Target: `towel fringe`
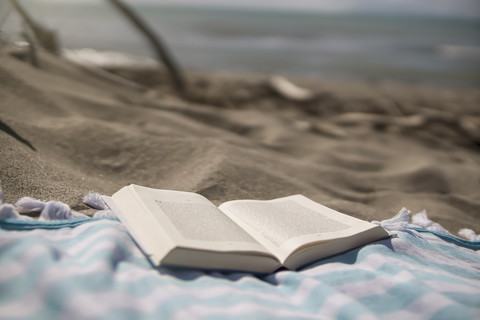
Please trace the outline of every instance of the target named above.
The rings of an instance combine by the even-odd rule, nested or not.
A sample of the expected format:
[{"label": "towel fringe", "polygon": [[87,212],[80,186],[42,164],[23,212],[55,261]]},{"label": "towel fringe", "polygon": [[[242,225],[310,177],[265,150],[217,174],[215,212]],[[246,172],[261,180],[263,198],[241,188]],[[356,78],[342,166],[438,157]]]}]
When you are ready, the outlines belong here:
[{"label": "towel fringe", "polygon": [[[4,203],[4,194],[0,179],[0,219],[8,219],[31,220],[33,219],[26,215],[36,214],[40,214],[39,219],[44,221],[57,220],[67,220],[88,218],[88,216],[79,212],[72,211],[70,207],[65,203],[54,201],[44,202],[28,197],[24,197],[18,200],[14,206]],[[429,219],[425,210],[411,216],[412,224],[410,224],[410,210],[403,208],[391,219],[380,221],[373,221],[371,222],[382,227],[387,231],[392,232],[398,231],[411,232],[406,228],[409,226],[416,226],[435,232],[451,235],[445,228]],[[94,192],[90,192],[84,197],[83,202],[87,205],[98,210],[93,216],[95,218],[116,218],[115,214],[105,203],[99,193]],[[480,241],[480,234],[476,234],[472,229],[461,229],[457,234],[471,241]]]},{"label": "towel fringe", "polygon": [[476,234],[473,230],[464,228],[464,229],[459,230],[458,234],[466,239],[470,241],[480,241],[480,234]]},{"label": "towel fringe", "polygon": [[93,216],[95,218],[117,218],[117,217],[113,211],[109,209],[105,210],[101,210],[96,212]]},{"label": "towel fringe", "polygon": [[20,214],[26,214],[30,215],[35,214],[40,214],[45,207],[45,203],[39,200],[34,199],[29,197],[22,197],[22,198],[18,200],[15,204],[16,209],[17,209]]},{"label": "towel fringe", "polygon": [[410,210],[406,209],[407,208],[402,208],[395,216],[390,219],[385,220],[381,221],[372,221],[372,223],[380,226],[387,231],[392,231],[390,232],[399,231],[406,231],[406,227],[408,226],[410,219]]},{"label": "towel fringe", "polygon": [[83,201],[85,204],[95,209],[99,210],[101,210],[96,212],[93,216],[95,218],[114,218],[118,217],[115,214],[106,204],[99,193],[94,192],[90,192],[84,197]]},{"label": "towel fringe", "polygon": [[84,203],[92,208],[99,210],[106,210],[110,209],[108,207],[103,200],[100,194],[96,192],[90,192],[84,197],[83,202]]},{"label": "towel fringe", "polygon": [[88,216],[84,214],[78,212],[72,211],[70,207],[66,204],[61,202],[54,201],[50,201],[45,204],[45,206],[41,212],[38,220],[42,221],[59,220],[70,220],[75,219],[88,218]]},{"label": "towel fringe", "polygon": [[452,235],[451,233],[444,228],[439,224],[435,222],[434,222],[428,218],[426,210],[424,210],[412,216],[412,224],[419,227],[432,231],[443,234]]},{"label": "towel fringe", "polygon": [[3,219],[10,219],[27,220],[31,220],[33,219],[27,216],[23,216],[19,214],[15,207],[10,204],[3,204],[1,205],[0,206],[0,218]]},{"label": "towel fringe", "polygon": [[[30,197],[23,197],[16,202],[14,206],[10,204],[3,204],[4,196],[0,180],[0,219],[32,220],[31,215],[39,215],[38,221],[68,220],[89,218],[88,216],[82,213],[73,211],[71,209],[67,204],[61,202],[55,201],[44,202]],[[115,218],[116,216],[113,211],[109,209],[102,199],[100,194],[93,192],[89,192],[84,198],[84,203],[98,210],[93,216],[95,218],[103,218],[107,217],[111,218]]]},{"label": "towel fringe", "polygon": [[24,197],[17,201],[15,206],[19,213],[25,215],[40,214],[38,220],[40,221],[63,220],[69,220],[74,219],[87,218],[88,216],[78,212],[72,211],[70,207],[66,204],[61,202],[54,201],[44,202],[28,197]]}]

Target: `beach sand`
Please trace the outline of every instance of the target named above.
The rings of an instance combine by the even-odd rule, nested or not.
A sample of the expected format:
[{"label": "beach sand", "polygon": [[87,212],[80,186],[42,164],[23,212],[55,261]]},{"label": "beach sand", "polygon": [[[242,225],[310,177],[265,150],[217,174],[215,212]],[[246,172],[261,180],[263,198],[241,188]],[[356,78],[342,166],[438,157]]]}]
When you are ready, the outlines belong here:
[{"label": "beach sand", "polygon": [[415,213],[425,209],[429,217],[454,233],[464,226],[480,233],[480,103],[480,92],[473,88],[453,89],[410,84],[351,82],[308,79],[291,79],[296,83],[313,91],[316,98],[307,102],[294,102],[281,97],[271,89],[265,76],[233,74],[187,74],[194,92],[187,98],[177,95],[154,70],[116,70],[121,74],[146,85],[148,89],[139,91],[105,81],[71,63],[45,53],[40,54],[40,69],[11,56],[7,47],[2,47],[0,56],[0,177],[7,202],[12,203],[25,196],[48,201],[53,200],[65,202],[75,210],[89,214],[93,212],[82,203],[83,196],[90,191],[108,195],[131,183],[157,188],[191,191],[202,194],[217,204],[232,199],[269,199],[295,194],[302,194],[327,206],[366,220],[380,220],[392,217],[404,206]]}]

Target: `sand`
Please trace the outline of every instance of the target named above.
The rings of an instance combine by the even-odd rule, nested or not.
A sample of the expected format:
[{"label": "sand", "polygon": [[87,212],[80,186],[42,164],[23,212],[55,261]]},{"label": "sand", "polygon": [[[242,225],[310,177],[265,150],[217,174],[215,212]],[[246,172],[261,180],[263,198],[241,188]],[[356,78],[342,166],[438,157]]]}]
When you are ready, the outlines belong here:
[{"label": "sand", "polygon": [[41,67],[37,68],[9,54],[10,49],[3,47],[0,53],[0,177],[7,202],[12,203],[25,196],[41,199],[63,201],[76,210],[89,214],[94,212],[81,203],[83,197],[89,190],[109,195],[127,184],[133,183],[158,188],[198,192],[217,204],[232,199],[270,199],[299,193],[330,207],[367,220],[379,220],[391,217],[404,206],[414,212],[426,210],[429,217],[454,233],[465,226],[480,233],[480,128],[480,94],[476,88],[444,88],[422,85],[373,82],[346,82],[312,79],[290,79],[315,93],[315,99],[307,102],[294,102],[281,97],[269,87],[267,77],[261,75],[188,73],[193,93],[186,97],[176,94],[155,70],[116,70],[121,74],[146,86],[146,90],[139,91],[105,81],[68,62],[45,53],[40,54]]}]

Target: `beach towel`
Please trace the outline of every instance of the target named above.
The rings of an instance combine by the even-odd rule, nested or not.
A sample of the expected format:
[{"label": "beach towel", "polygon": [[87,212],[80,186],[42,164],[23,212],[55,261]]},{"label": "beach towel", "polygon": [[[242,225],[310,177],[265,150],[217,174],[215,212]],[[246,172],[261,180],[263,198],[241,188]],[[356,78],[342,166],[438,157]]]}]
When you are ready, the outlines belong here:
[{"label": "beach towel", "polygon": [[[270,274],[259,274],[153,267],[139,249],[121,222],[107,210],[99,210],[94,218],[73,212],[67,205],[58,202],[45,203],[28,198],[20,201],[14,206],[7,204],[0,205],[0,319],[283,319],[480,319],[480,243],[471,232],[472,241],[462,239],[441,231],[424,213],[412,220],[424,225],[409,223],[409,212],[405,210],[393,221],[381,222],[387,228],[396,229],[396,237],[379,241],[311,264],[297,271],[280,270]],[[35,220],[28,217],[31,212],[41,212],[40,218]],[[96,197],[90,197],[90,202],[99,209],[103,209],[99,203],[94,204]]]}]

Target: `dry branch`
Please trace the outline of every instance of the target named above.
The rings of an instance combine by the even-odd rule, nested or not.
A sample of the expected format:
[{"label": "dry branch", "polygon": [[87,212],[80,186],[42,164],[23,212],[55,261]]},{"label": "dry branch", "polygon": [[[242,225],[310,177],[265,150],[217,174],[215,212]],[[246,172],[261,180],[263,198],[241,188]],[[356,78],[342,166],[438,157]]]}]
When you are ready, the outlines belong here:
[{"label": "dry branch", "polygon": [[186,88],[186,84],[182,72],[175,61],[173,57],[169,52],[166,46],[165,46],[160,38],[142,18],[121,0],[107,0],[116,8],[139,30],[147,39],[152,46],[159,60],[163,62],[167,69],[177,89],[183,92]]},{"label": "dry branch", "polygon": [[9,0],[15,10],[17,11],[24,21],[32,31],[37,43],[46,50],[54,54],[59,55],[60,48],[56,33],[54,30],[51,30],[43,26],[34,20],[30,15],[20,4],[17,0]]},{"label": "dry branch", "polygon": [[463,135],[476,144],[480,143],[480,117],[468,116],[456,116],[452,114],[441,113],[439,112],[427,114],[404,116],[392,116],[376,114],[349,112],[331,118],[333,124],[340,126],[356,125],[366,123],[373,125],[383,125],[409,129],[419,129],[435,123],[439,123],[447,125]]},{"label": "dry branch", "polygon": [[26,30],[21,33],[21,35],[28,44],[28,50],[29,48],[28,54],[30,62],[34,67],[39,68],[40,66],[34,41],[28,30]]}]

